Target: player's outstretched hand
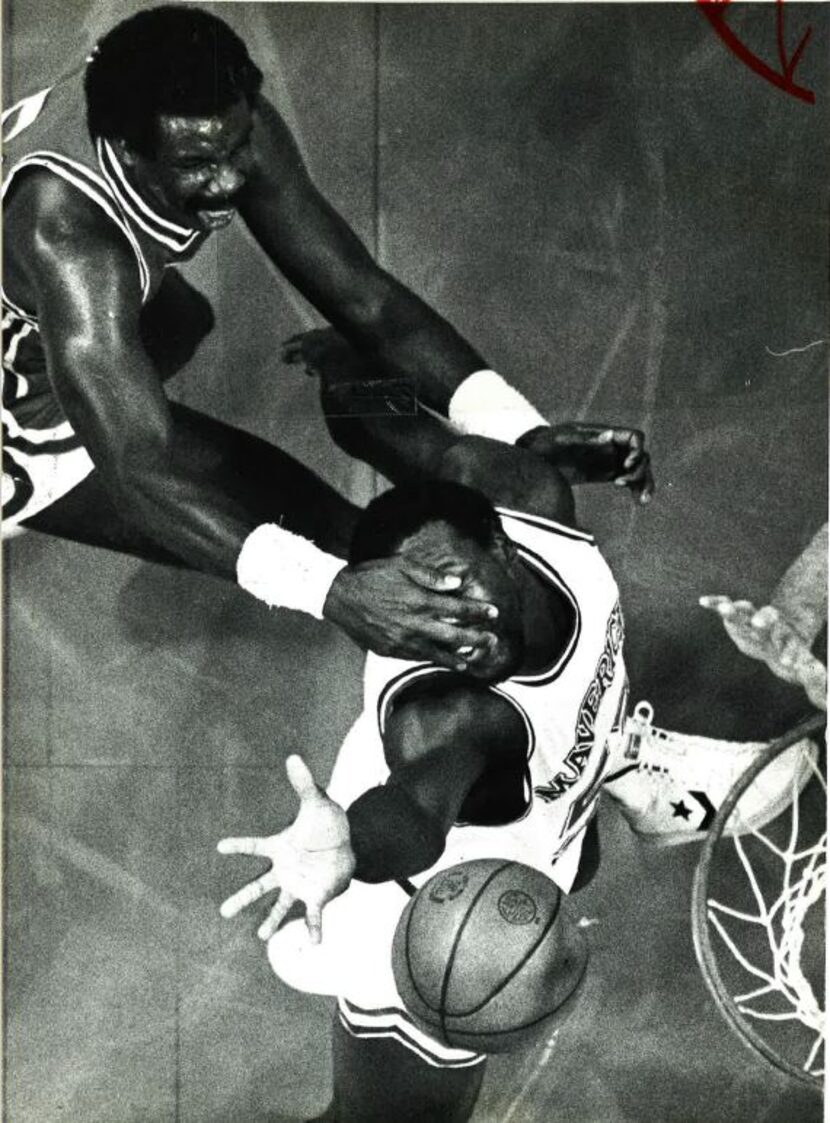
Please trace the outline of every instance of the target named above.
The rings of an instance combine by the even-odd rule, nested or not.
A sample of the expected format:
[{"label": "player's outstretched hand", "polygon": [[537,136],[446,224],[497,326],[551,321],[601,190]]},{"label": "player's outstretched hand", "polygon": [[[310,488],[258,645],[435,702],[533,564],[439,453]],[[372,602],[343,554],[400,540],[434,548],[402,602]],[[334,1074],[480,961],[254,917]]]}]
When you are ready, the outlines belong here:
[{"label": "player's outstretched hand", "polygon": [[360,352],[332,327],[308,331],[292,336],[282,344],[282,358],[288,364],[303,366],[307,374],[319,380],[321,404],[325,415],[330,418],[342,416],[413,415],[417,408],[417,394],[412,380],[384,373],[376,357]]},{"label": "player's outstretched hand", "polygon": [[275,932],[291,907],[299,899],[306,907],[306,922],[312,942],[319,943],[322,935],[322,910],[327,903],[347,888],[355,867],[355,858],[351,847],[348,821],[345,811],[318,787],[311,772],[300,756],[292,755],[285,760],[288,779],[300,800],[300,808],[294,821],[288,828],[271,837],[225,838],[218,843],[217,850],[223,854],[248,854],[269,859],[273,865],[270,870],[228,898],[221,906],[221,916],[230,918],[274,889],[279,889],[279,898],[256,934],[265,941]]},{"label": "player's outstretched hand", "polygon": [[640,430],[587,422],[568,422],[533,430],[519,439],[518,444],[536,453],[556,466],[570,483],[614,482],[618,486],[628,488],[637,502],[644,504],[651,500],[655,485],[644,435]]},{"label": "player's outstretched hand", "polygon": [[321,378],[324,382],[353,381],[366,376],[369,360],[361,356],[349,342],[333,328],[328,327],[299,333],[284,341],[282,345],[282,360],[288,364],[304,366],[307,374]]},{"label": "player's outstretched hand", "polygon": [[459,577],[431,569],[399,556],[344,567],[334,580],[323,608],[324,616],[339,626],[359,644],[381,655],[413,660],[434,662],[457,671],[469,670],[489,655],[497,639],[486,627],[498,615],[495,606],[479,600],[451,594],[462,584]]},{"label": "player's outstretched hand", "polygon": [[733,601],[728,596],[702,596],[699,601],[702,607],[715,611],[720,615],[727,633],[740,651],[750,657],[763,662],[781,679],[801,685],[814,706],[826,710],[827,670],[820,661],[813,656],[805,640],[779,612],[775,607],[769,605],[758,609],[748,600]]}]

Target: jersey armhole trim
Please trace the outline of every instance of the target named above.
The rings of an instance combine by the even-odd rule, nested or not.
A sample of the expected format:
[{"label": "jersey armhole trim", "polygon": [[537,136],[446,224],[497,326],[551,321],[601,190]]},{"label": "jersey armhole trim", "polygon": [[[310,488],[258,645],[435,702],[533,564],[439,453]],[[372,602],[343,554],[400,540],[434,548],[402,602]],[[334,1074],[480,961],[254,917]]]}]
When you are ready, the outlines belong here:
[{"label": "jersey armhole trim", "polygon": [[[407,669],[396,676],[388,683],[379,696],[377,704],[377,716],[379,732],[382,738],[385,732],[387,718],[394,702],[407,687],[428,677],[453,673],[449,669],[430,664],[421,664]],[[527,740],[527,760],[529,762],[535,750],[535,735],[529,716],[519,702],[497,684],[493,684],[486,689],[507,701],[521,718]]]},{"label": "jersey armhole trim", "polygon": [[595,540],[592,534],[566,525],[549,518],[518,511],[496,505],[496,512],[501,516],[505,516],[519,521],[531,526],[551,531],[571,539],[595,545]]}]

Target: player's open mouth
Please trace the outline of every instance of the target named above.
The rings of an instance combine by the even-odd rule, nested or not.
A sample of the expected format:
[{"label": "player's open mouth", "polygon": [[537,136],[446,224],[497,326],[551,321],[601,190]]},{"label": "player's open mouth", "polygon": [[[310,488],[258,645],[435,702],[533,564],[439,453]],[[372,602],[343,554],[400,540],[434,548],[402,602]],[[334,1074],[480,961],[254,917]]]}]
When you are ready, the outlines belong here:
[{"label": "player's open mouth", "polygon": [[228,207],[224,208],[199,208],[196,212],[203,225],[211,229],[216,229],[226,226],[233,218],[236,212],[235,207]]}]

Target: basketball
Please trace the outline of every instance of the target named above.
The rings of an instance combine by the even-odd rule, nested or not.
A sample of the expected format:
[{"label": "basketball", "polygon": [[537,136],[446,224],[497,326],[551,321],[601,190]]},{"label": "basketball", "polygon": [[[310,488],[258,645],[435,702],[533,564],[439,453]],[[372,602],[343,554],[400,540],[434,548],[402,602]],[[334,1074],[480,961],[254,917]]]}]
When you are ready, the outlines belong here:
[{"label": "basketball", "polygon": [[458,864],[438,873],[421,887],[403,911],[395,932],[392,955],[395,984],[409,1014],[424,1031],[448,1045],[480,1052],[510,1052],[561,1023],[574,1005],[587,965],[587,950],[583,935],[563,916],[561,891],[546,875],[526,865],[501,859],[480,859]]}]

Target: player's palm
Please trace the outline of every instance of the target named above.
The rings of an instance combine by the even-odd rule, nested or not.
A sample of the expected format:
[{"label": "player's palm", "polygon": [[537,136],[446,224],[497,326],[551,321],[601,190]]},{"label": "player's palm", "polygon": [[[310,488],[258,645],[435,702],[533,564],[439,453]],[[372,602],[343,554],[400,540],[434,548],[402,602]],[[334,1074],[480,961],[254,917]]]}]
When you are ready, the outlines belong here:
[{"label": "player's palm", "polygon": [[290,364],[304,366],[308,374],[319,377],[325,384],[335,386],[339,383],[352,383],[366,378],[371,361],[368,356],[363,356],[341,335],[334,329],[329,327],[296,334],[282,344],[282,356],[284,361]]},{"label": "player's palm", "polygon": [[242,853],[268,858],[272,864],[271,869],[226,900],[220,909],[222,916],[231,917],[272,890],[280,889],[278,900],[257,932],[261,939],[268,939],[276,930],[293,904],[301,900],[306,907],[306,921],[312,942],[320,942],[322,929],[322,910],[329,901],[345,890],[353,874],[355,861],[350,842],[348,820],[344,810],[319,789],[301,757],[294,755],[286,760],[288,779],[300,799],[300,808],[294,821],[288,828],[272,836],[255,838],[225,838],[218,843],[218,851],[224,854]]},{"label": "player's palm", "polygon": [[764,662],[777,677],[802,686],[813,704],[822,709],[826,708],[826,670],[821,662],[813,656],[805,640],[773,606],[765,606],[758,610],[747,600],[734,601],[724,596],[708,596],[700,598],[701,605],[717,612],[721,616],[726,631],[738,649],[751,658]]}]

